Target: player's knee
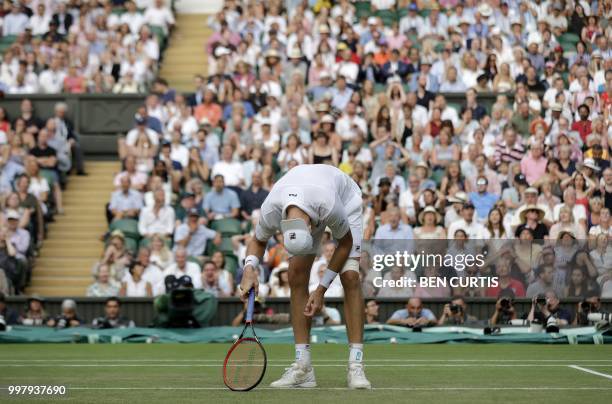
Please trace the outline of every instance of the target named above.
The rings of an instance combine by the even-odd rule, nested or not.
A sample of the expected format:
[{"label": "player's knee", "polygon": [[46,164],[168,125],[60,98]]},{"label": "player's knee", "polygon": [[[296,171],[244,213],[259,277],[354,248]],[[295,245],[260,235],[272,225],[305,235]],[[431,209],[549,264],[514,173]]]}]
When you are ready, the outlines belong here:
[{"label": "player's knee", "polygon": [[359,272],[353,271],[347,271],[341,274],[341,280],[344,290],[352,290],[357,289],[361,287],[360,282],[360,277]]}]

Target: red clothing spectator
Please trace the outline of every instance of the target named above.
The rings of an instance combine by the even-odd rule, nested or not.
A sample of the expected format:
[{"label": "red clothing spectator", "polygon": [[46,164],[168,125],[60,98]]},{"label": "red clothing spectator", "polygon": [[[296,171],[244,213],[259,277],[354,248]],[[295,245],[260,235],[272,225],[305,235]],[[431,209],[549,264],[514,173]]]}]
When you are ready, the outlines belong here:
[{"label": "red clothing spectator", "polygon": [[577,131],[580,135],[581,139],[586,143],[586,139],[589,134],[590,134],[592,130],[591,127],[591,122],[590,120],[586,120],[584,121],[580,120],[573,123],[571,127],[572,130]]},{"label": "red clothing spectator", "polygon": [[502,287],[501,283],[496,287],[491,287],[486,290],[486,297],[492,297],[497,298],[500,294],[502,290],[512,290],[515,297],[525,297],[525,290],[523,284],[519,281],[515,279],[510,278],[508,284]]}]

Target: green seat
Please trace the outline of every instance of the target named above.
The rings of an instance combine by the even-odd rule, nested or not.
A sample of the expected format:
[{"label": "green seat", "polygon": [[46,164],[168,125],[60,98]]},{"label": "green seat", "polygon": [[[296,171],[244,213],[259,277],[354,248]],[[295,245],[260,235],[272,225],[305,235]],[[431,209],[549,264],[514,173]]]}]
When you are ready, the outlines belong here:
[{"label": "green seat", "polygon": [[201,270],[201,264],[199,260],[196,257],[190,256],[187,257],[187,262],[191,262],[197,264],[199,268],[200,266],[200,272]]},{"label": "green seat", "polygon": [[158,42],[160,49],[164,49],[166,45],[166,39],[167,35],[162,27],[158,26],[149,25],[151,32],[156,38]]},{"label": "green seat", "polygon": [[225,237],[228,237],[242,233],[241,224],[237,219],[231,218],[226,218],[222,219],[214,220],[211,224],[211,228],[216,231],[220,233]]},{"label": "green seat", "polygon": [[225,269],[229,271],[234,277],[235,278],[237,274],[238,266],[239,266],[238,259],[235,255],[231,254],[226,254],[225,257]]},{"label": "green seat", "polygon": [[559,43],[560,42],[570,42],[574,44],[578,43],[580,41],[580,37],[576,34],[569,32],[567,32],[563,34],[558,38]]},{"label": "green seat", "polygon": [[386,91],[386,84],[376,83],[374,86],[374,92],[378,94]]},{"label": "green seat", "polygon": [[379,10],[376,12],[376,16],[381,19],[382,22],[385,26],[390,27],[393,23],[398,21],[398,17],[396,12],[394,11],[396,10]]},{"label": "green seat", "polygon": [[371,3],[368,1],[359,1],[354,4],[356,10],[356,14],[357,18],[366,17],[367,17],[372,14],[371,13]]},{"label": "green seat", "polygon": [[407,15],[408,15],[409,11],[407,7],[403,7],[405,8],[400,8],[397,10],[397,14],[399,20]]},{"label": "green seat", "polygon": [[431,11],[430,9],[422,9],[418,11],[418,13],[421,17],[426,18],[428,17]]},{"label": "green seat", "polygon": [[41,169],[39,172],[41,177],[42,177],[46,180],[48,184],[50,189],[54,189],[53,188],[55,181],[55,175],[53,171],[45,169]]},{"label": "green seat", "polygon": [[138,230],[138,221],[133,219],[121,219],[113,221],[110,225],[109,228],[110,233],[116,230],[120,230],[126,237],[132,238],[136,240],[140,240],[140,234]]},{"label": "green seat", "polygon": [[126,237],[124,240],[125,246],[126,249],[131,252],[133,256],[135,256],[138,250],[138,242],[137,240],[130,237]]}]

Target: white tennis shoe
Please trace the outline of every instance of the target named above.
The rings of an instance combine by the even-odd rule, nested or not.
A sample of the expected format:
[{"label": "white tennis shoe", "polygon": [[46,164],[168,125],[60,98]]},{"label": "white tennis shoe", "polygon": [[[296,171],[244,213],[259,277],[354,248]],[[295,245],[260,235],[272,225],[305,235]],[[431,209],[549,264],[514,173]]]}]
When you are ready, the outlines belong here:
[{"label": "white tennis shoe", "polygon": [[305,366],[296,362],[291,365],[290,367],[285,369],[285,373],[281,377],[281,378],[271,383],[270,387],[279,388],[312,388],[316,387],[316,383],[314,369],[310,366]]},{"label": "white tennis shoe", "polygon": [[357,363],[352,363],[354,364],[349,364],[347,376],[347,381],[349,389],[371,389],[371,384],[368,380],[365,375],[364,368],[363,364]]}]

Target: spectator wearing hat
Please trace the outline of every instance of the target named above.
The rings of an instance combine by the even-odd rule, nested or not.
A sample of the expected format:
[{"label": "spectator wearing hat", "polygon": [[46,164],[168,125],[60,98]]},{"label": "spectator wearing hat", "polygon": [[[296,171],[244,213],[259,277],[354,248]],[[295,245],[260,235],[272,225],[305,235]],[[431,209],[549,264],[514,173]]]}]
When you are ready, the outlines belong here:
[{"label": "spectator wearing hat", "polygon": [[62,302],[61,309],[62,311],[60,315],[50,319],[47,322],[47,326],[56,328],[61,329],[67,328],[76,327],[80,326],[83,322],[79,317],[77,311],[77,305],[75,301],[71,299],[66,299]]},{"label": "spectator wearing hat", "polygon": [[457,191],[454,195],[450,195],[446,198],[447,202],[447,208],[444,217],[444,228],[448,229],[451,224],[456,221],[462,220],[461,212],[464,204],[468,201],[468,197],[466,193],[462,191]]},{"label": "spectator wearing hat", "polygon": [[104,309],[104,315],[96,318],[92,321],[92,328],[97,329],[128,328],[135,327],[135,322],[121,315],[121,301],[116,297],[110,297],[106,299]]},{"label": "spectator wearing hat", "polygon": [[487,192],[488,182],[487,177],[481,176],[476,181],[476,191],[469,193],[469,200],[475,207],[477,218],[480,222],[484,222],[488,216],[489,212],[495,205],[499,199],[499,195],[494,194]]},{"label": "spectator wearing hat", "polygon": [[176,250],[180,247],[186,249],[189,256],[196,257],[200,257],[204,255],[207,248],[208,241],[212,240],[214,244],[219,245],[221,242],[221,234],[210,229],[199,222],[199,211],[193,207],[188,213],[185,223],[178,226],[174,235],[175,249]]},{"label": "spectator wearing hat", "polygon": [[414,229],[414,235],[415,239],[427,239],[442,240],[446,238],[446,233],[444,228],[438,224],[441,223],[441,216],[437,210],[432,206],[426,206],[418,215],[420,226]]},{"label": "spectator wearing hat", "polygon": [[520,212],[520,217],[521,223],[517,228],[515,234],[516,238],[520,238],[523,230],[528,230],[531,234],[533,240],[543,240],[549,233],[547,226],[543,222],[545,215],[545,211],[539,206],[534,204],[532,205],[526,205]]},{"label": "spectator wearing hat", "polygon": [[49,317],[44,307],[45,299],[37,295],[32,295],[27,299],[25,311],[18,321],[23,325],[28,326],[45,326],[47,321]]},{"label": "spectator wearing hat", "polygon": [[475,220],[474,215],[475,207],[472,202],[468,202],[464,203],[461,212],[461,219],[450,224],[447,234],[448,239],[455,239],[455,233],[460,230],[464,231],[468,238],[472,240],[484,240],[489,231],[480,223]]}]

